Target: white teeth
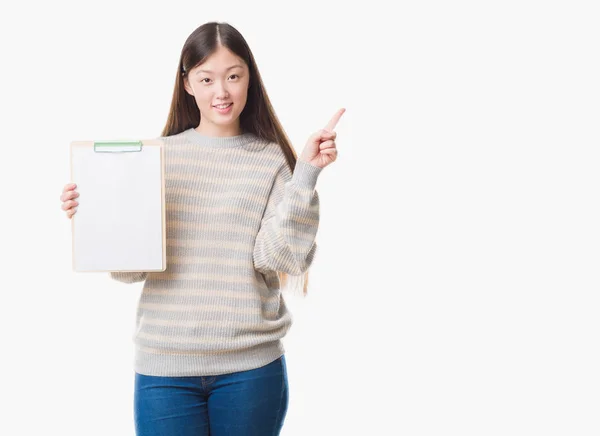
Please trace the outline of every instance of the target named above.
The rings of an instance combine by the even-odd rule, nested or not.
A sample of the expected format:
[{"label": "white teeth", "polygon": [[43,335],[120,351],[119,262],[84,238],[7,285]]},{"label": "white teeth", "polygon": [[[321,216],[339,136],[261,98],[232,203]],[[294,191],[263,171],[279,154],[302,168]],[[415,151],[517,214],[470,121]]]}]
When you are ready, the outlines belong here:
[{"label": "white teeth", "polygon": [[229,104],[219,105],[214,106],[217,108],[224,109],[230,106],[231,104],[230,102]]}]

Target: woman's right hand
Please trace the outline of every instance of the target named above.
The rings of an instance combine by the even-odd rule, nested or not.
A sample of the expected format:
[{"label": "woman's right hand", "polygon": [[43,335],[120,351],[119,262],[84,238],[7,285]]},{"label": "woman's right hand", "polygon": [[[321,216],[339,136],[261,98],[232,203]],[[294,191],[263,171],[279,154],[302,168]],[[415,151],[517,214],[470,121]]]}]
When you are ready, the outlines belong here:
[{"label": "woman's right hand", "polygon": [[63,192],[60,198],[62,202],[62,209],[66,212],[67,218],[71,219],[76,212],[75,208],[79,203],[74,199],[80,195],[76,190],[76,184],[71,183],[64,186]]}]

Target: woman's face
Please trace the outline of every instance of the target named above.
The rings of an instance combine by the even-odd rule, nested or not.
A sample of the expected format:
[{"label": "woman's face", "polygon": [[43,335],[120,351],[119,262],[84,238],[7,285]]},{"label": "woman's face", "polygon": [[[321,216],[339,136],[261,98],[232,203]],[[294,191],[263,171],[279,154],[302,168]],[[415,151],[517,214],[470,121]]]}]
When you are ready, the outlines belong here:
[{"label": "woman's face", "polygon": [[191,69],[184,80],[185,88],[188,93],[194,97],[201,114],[199,131],[212,135],[235,135],[239,133],[239,117],[246,104],[249,81],[249,69],[242,59],[223,46],[219,46],[219,48],[201,64]]}]

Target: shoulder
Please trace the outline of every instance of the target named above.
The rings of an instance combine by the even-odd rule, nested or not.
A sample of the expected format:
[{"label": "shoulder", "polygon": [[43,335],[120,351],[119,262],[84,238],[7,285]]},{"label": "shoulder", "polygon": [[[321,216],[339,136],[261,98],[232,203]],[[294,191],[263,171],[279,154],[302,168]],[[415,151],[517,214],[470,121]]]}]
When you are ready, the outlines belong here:
[{"label": "shoulder", "polygon": [[184,131],[166,136],[160,136],[156,138],[166,144],[168,144],[185,143],[187,138],[187,130],[184,130]]},{"label": "shoulder", "polygon": [[151,139],[152,142],[156,141],[160,143],[166,149],[170,149],[174,145],[186,144],[185,132],[175,134],[166,136],[160,135],[162,136],[156,136]]}]

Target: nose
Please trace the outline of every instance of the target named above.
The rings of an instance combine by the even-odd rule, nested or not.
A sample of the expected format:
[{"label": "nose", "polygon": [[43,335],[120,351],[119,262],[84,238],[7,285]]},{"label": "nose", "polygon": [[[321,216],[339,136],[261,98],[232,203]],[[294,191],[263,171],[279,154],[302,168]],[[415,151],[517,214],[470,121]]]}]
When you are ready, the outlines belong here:
[{"label": "nose", "polygon": [[219,99],[224,100],[228,98],[229,94],[226,83],[221,81],[217,81],[218,84],[215,91],[216,93],[216,98]]}]

